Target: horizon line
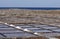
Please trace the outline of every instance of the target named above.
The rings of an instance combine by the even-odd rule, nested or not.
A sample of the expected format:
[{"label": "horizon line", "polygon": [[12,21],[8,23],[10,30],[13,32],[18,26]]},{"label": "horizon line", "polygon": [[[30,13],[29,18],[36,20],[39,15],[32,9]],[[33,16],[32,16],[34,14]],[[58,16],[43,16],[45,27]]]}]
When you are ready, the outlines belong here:
[{"label": "horizon line", "polygon": [[60,10],[60,7],[0,7],[0,9],[27,9],[38,10]]}]

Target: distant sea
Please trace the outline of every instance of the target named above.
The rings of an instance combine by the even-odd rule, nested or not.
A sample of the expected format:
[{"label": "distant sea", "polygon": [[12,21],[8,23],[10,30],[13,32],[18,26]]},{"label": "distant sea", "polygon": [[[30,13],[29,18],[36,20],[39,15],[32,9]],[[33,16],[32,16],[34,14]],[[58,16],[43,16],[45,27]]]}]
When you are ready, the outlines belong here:
[{"label": "distant sea", "polygon": [[56,7],[0,7],[0,9],[25,9],[36,10],[60,10],[60,8]]}]

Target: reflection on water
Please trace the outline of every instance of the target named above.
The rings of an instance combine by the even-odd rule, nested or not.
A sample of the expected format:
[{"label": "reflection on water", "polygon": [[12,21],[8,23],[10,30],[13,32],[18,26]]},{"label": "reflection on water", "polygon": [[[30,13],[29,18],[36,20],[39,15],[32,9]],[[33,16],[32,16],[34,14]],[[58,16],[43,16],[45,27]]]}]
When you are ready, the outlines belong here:
[{"label": "reflection on water", "polygon": [[[41,35],[51,37],[52,35],[52,37],[56,36],[60,36],[60,31],[59,27],[50,26],[46,25],[41,25],[34,24],[30,25],[18,25],[18,26],[23,28],[24,29],[32,30],[33,32],[44,33]],[[5,26],[7,25],[0,24],[0,33],[2,33],[8,37],[29,37],[36,36],[30,33],[25,32],[20,30],[15,29],[11,27]],[[3,37],[1,34],[0,37]],[[17,25],[16,24],[16,26],[17,26]],[[34,28],[34,26],[35,26],[35,27]]]}]

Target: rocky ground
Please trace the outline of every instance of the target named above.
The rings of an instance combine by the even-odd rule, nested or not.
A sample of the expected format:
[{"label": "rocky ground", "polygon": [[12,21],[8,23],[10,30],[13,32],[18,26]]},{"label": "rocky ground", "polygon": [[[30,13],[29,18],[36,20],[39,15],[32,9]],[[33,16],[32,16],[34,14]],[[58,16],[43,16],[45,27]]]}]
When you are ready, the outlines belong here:
[{"label": "rocky ground", "polygon": [[24,23],[28,24],[28,23],[41,24],[41,23],[44,24],[52,25],[56,25],[60,26],[60,10],[31,10],[19,9],[0,9],[0,21],[3,21],[4,22],[16,24],[16,23],[19,24]]}]

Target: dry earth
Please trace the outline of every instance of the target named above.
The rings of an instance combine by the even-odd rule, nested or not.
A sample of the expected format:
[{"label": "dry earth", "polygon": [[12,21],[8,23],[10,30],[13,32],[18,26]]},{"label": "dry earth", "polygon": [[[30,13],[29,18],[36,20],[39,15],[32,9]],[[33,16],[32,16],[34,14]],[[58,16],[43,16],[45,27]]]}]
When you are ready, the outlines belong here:
[{"label": "dry earth", "polygon": [[27,23],[25,24],[29,23],[42,24],[40,23],[44,24],[55,25],[60,26],[60,10],[31,10],[19,9],[0,9],[0,21],[6,22],[9,23],[14,23],[12,24],[16,23],[14,24],[18,23],[16,24],[25,23]]}]

